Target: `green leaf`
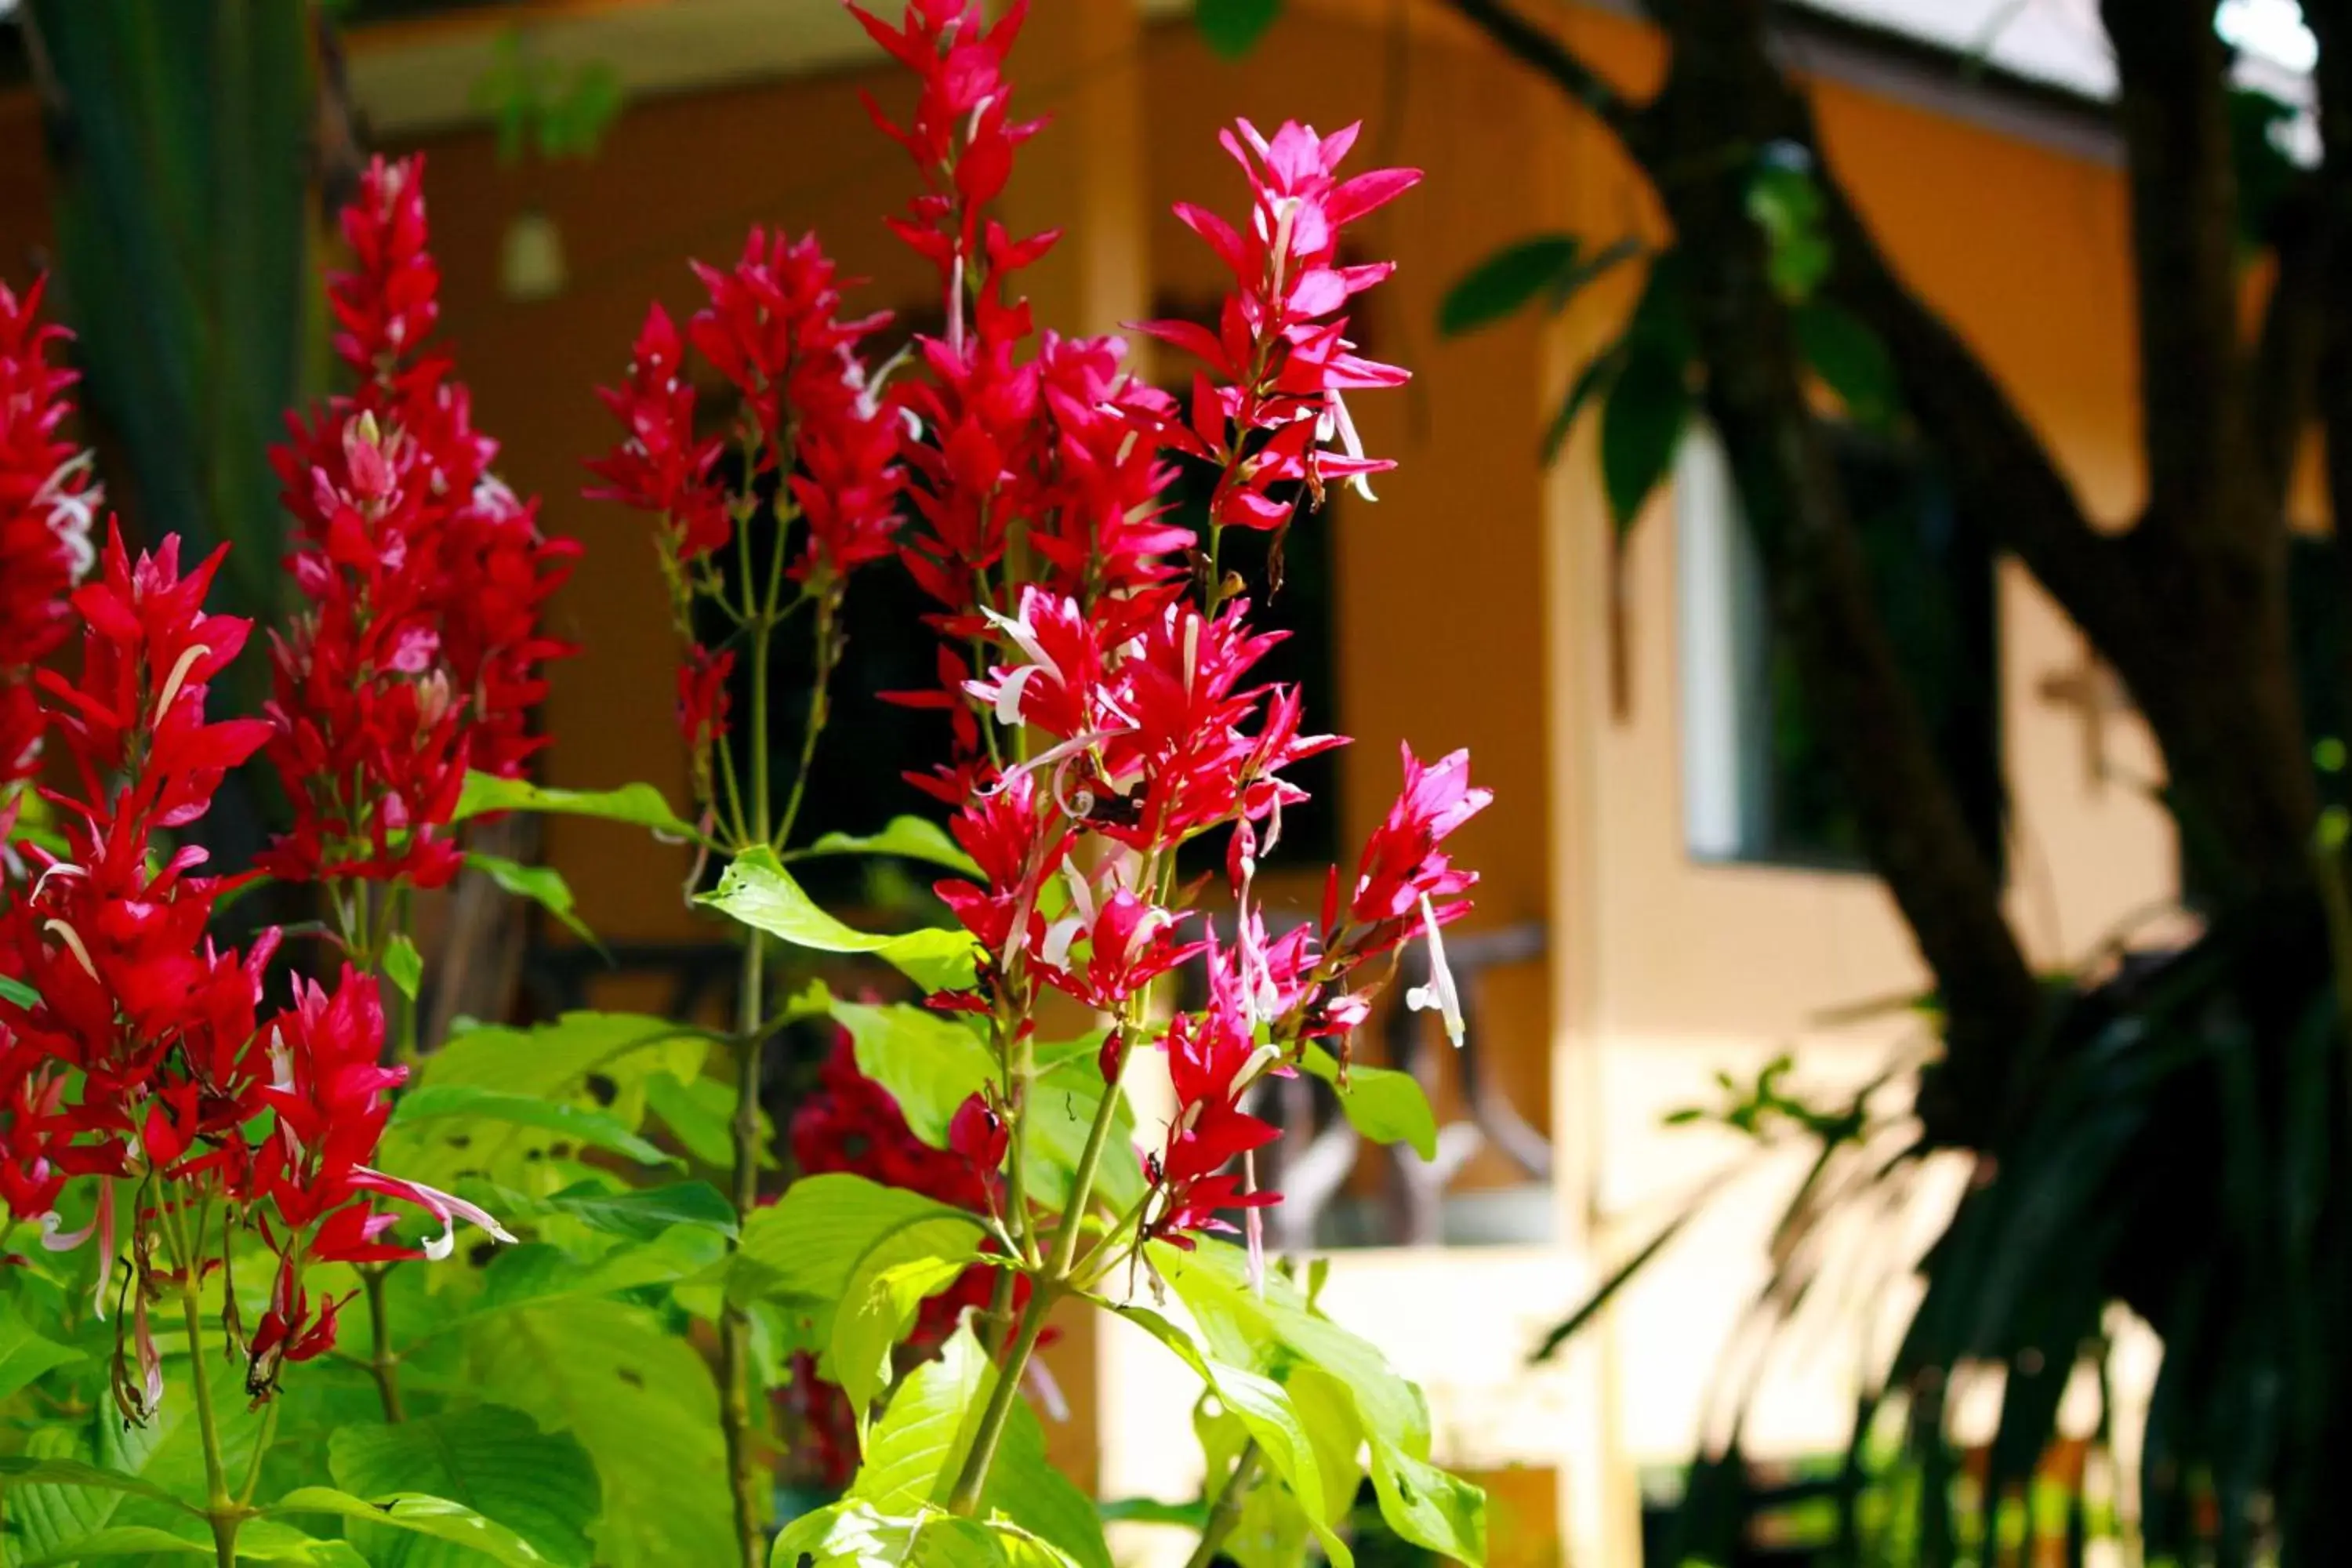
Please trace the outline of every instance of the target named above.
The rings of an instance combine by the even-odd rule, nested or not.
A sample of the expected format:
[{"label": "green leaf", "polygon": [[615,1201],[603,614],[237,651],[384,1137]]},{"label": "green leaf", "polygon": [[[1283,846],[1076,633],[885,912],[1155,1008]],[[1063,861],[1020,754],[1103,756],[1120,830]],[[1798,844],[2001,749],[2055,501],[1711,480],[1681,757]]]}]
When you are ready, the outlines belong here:
[{"label": "green leaf", "polygon": [[960,1518],[931,1507],[904,1517],[892,1516],[862,1500],[850,1500],[828,1506],[797,1519],[779,1538],[771,1560],[772,1568],[1071,1568],[1071,1559],[1018,1525],[1001,1519],[983,1521]]},{"label": "green leaf", "polygon": [[1149,1260],[1183,1302],[1211,1354],[1270,1373],[1302,1360],[1332,1373],[1351,1390],[1367,1436],[1387,1438],[1414,1458],[1427,1458],[1432,1430],[1421,1391],[1394,1370],[1377,1348],[1313,1309],[1292,1281],[1275,1271],[1265,1275],[1262,1293],[1250,1280],[1246,1256],[1239,1247],[1204,1239],[1190,1253],[1156,1242],[1149,1248]]},{"label": "green leaf", "polygon": [[995,1055],[961,1018],[908,1005],[875,1005],[836,1001],[832,1015],[851,1035],[860,1072],[891,1092],[914,1135],[934,1148],[947,1148],[952,1117],[966,1100],[995,1077]]},{"label": "green leaf", "polygon": [[383,974],[412,1003],[416,999],[421,983],[423,960],[412,939],[405,932],[394,934],[386,945],[382,960]]},{"label": "green leaf", "polygon": [[517,810],[597,818],[645,827],[664,837],[699,842],[704,836],[675,814],[659,790],[650,784],[637,783],[605,791],[583,791],[541,786],[523,779],[508,779],[478,772],[468,772],[453,820],[461,821],[487,814]]},{"label": "green leaf", "polygon": [[0,1001],[28,1010],[39,1005],[41,999],[37,990],[18,978],[0,973]]},{"label": "green leaf", "polygon": [[1346,1088],[1338,1085],[1338,1063],[1329,1052],[1313,1041],[1304,1042],[1301,1064],[1308,1074],[1334,1087],[1345,1116],[1360,1133],[1380,1144],[1407,1143],[1425,1161],[1436,1157],[1436,1126],[1433,1112],[1418,1080],[1403,1071],[1350,1064]]},{"label": "green leaf", "polygon": [[1824,300],[1813,298],[1792,313],[1792,329],[1805,362],[1843,402],[1850,417],[1857,424],[1874,430],[1885,430],[1895,423],[1900,407],[1899,382],[1894,363],[1877,335],[1850,312]]},{"label": "green leaf", "polygon": [[[513,1532],[555,1568],[586,1568],[593,1554],[585,1526],[601,1510],[601,1491],[594,1465],[577,1439],[567,1434],[544,1434],[526,1414],[499,1405],[478,1405],[398,1424],[351,1425],[334,1431],[329,1444],[329,1468],[338,1488],[358,1496],[422,1494],[450,1499]],[[373,1522],[354,1528],[352,1539],[379,1568],[462,1568],[479,1560],[471,1548],[428,1537],[403,1536]]]},{"label": "green leaf", "polygon": [[638,1135],[608,1114],[579,1106],[465,1083],[428,1083],[400,1098],[388,1125],[408,1127],[423,1121],[457,1118],[534,1129],[555,1134],[563,1142],[604,1150],[649,1166],[683,1164],[680,1160]]},{"label": "green leaf", "polygon": [[860,837],[835,831],[824,835],[810,845],[782,857],[788,863],[803,858],[840,855],[888,855],[929,862],[978,879],[982,875],[978,866],[940,825],[927,818],[901,815],[891,819],[879,832]]},{"label": "green leaf", "polygon": [[[479,1027],[461,1033],[427,1058],[409,1100],[444,1087],[460,1086],[507,1096],[568,1104],[636,1132],[646,1113],[647,1082],[661,1072],[682,1078],[699,1076],[711,1037],[693,1026],[646,1016],[578,1012],[530,1029]],[[447,1188],[472,1175],[511,1187],[545,1191],[541,1177],[548,1151],[580,1142],[576,1134],[504,1119],[470,1123],[452,1118],[428,1118],[391,1126],[378,1163],[412,1179]]]},{"label": "green leaf", "polygon": [[698,896],[696,900],[796,947],[837,953],[872,953],[884,959],[926,991],[964,989],[973,984],[979,946],[967,931],[932,928],[891,936],[860,932],[842,923],[811,900],[770,850],[756,846],[737,858],[727,868],[716,891]]},{"label": "green leaf", "polygon": [[779,1202],[756,1212],[746,1221],[739,1251],[732,1262],[729,1295],[738,1301],[764,1298],[787,1302],[828,1320],[858,1262],[888,1235],[924,1220],[947,1219],[968,1225],[977,1223],[970,1214],[919,1194],[883,1185],[847,1173],[828,1173],[794,1181]]},{"label": "green leaf", "polygon": [[[88,1359],[83,1352],[51,1341],[36,1333],[30,1324],[13,1313],[0,1319],[0,1402],[4,1402],[51,1370]],[[8,1484],[9,1477],[5,1468],[0,1468],[0,1487]]]},{"label": "green leaf", "polygon": [[1472,1568],[1482,1568],[1486,1553],[1486,1496],[1481,1489],[1400,1449],[1376,1435],[1371,1440],[1371,1472],[1383,1519],[1398,1535]]},{"label": "green leaf", "polygon": [[191,1517],[203,1518],[202,1509],[137,1476],[65,1458],[22,1456],[0,1457],[0,1489],[34,1485],[45,1485],[110,1491],[158,1501]]},{"label": "green leaf", "polygon": [[464,1346],[468,1396],[520,1408],[548,1432],[569,1432],[593,1458],[602,1485],[603,1509],[590,1528],[601,1568],[667,1568],[731,1562],[737,1558],[716,1387],[703,1355],[646,1310],[619,1301],[571,1298],[491,1315],[467,1326]]},{"label": "green leaf", "polygon": [[948,1288],[980,1258],[986,1234],[976,1215],[961,1219],[929,1218],[886,1234],[866,1252],[851,1273],[834,1315],[829,1373],[847,1397],[863,1446],[870,1406],[891,1384],[893,1350],[913,1322],[924,1300]]},{"label": "green leaf", "polygon": [[[994,1387],[996,1372],[968,1324],[952,1335],[940,1356],[909,1373],[875,1425],[864,1463],[850,1491],[850,1500],[870,1506],[877,1514],[908,1516],[946,1502],[974,1438],[977,1418]],[[1087,1496],[1046,1461],[1043,1428],[1025,1402],[1016,1402],[1011,1411],[982,1502],[982,1514],[1001,1514],[1085,1568],[1112,1568],[1099,1518]]]},{"label": "green leaf", "polygon": [[1812,174],[1811,153],[1797,143],[1781,141],[1766,149],[1749,180],[1747,195],[1748,214],[1764,232],[1768,244],[1768,271],[1777,291],[1791,303],[1807,300],[1825,277],[1833,260],[1833,251],[1822,229],[1823,198]]},{"label": "green leaf", "polygon": [[[331,1515],[419,1534],[466,1547],[473,1553],[512,1568],[544,1568],[552,1562],[517,1534],[459,1503],[434,1497],[401,1492],[369,1501],[329,1487],[304,1487],[288,1494],[264,1512],[275,1516]],[[463,1556],[442,1560],[464,1562]]]},{"label": "green leaf", "polygon": [[[646,1084],[647,1107],[694,1160],[719,1169],[731,1168],[734,1161],[732,1119],[738,1096],[732,1085],[713,1077],[700,1077],[684,1080],[666,1072],[653,1076]],[[763,1167],[774,1162],[770,1150],[772,1128],[763,1110],[760,1153]]]},{"label": "green leaf", "polygon": [[1685,362],[1660,338],[1636,334],[1629,339],[1628,358],[1610,391],[1601,416],[1601,465],[1613,525],[1621,536],[1630,531],[1647,500],[1668,471],[1690,415],[1692,403]]},{"label": "green leaf", "polygon": [[[75,1426],[37,1428],[26,1441],[27,1453],[0,1459],[0,1488],[5,1488],[9,1542],[22,1559],[72,1560],[64,1549],[108,1531],[149,1530],[187,1541],[210,1542],[197,1501],[205,1495],[206,1469],[189,1364],[184,1356],[166,1353],[166,1389],[160,1408],[144,1426],[128,1426],[108,1403]],[[232,1474],[245,1474],[259,1436],[260,1418],[243,1395],[244,1366],[213,1354],[201,1368],[211,1379],[223,1459]]]},{"label": "green leaf", "polygon": [[[1051,1206],[1067,1206],[1074,1173],[1105,1092],[1098,1060],[1099,1041],[1091,1039],[1075,1044],[1058,1060],[1051,1059],[1052,1047],[1038,1047],[1039,1060],[1046,1062],[1032,1085],[1024,1133],[1033,1195]],[[1124,1212],[1141,1199],[1146,1184],[1135,1152],[1136,1125],[1131,1106],[1123,1100],[1113,1111],[1112,1126],[1093,1190],[1097,1200],[1115,1212]]]},{"label": "green leaf", "polygon": [[1196,0],[1195,20],[1202,36],[1213,52],[1227,59],[1237,59],[1248,54],[1281,14],[1282,0]]},{"label": "green leaf", "polygon": [[590,1184],[576,1185],[541,1201],[540,1208],[567,1215],[603,1233],[641,1241],[652,1241],[677,1226],[698,1226],[732,1238],[739,1227],[731,1201],[707,1182],[686,1182],[652,1189],[614,1192]]},{"label": "green leaf", "polygon": [[1519,240],[1493,252],[1460,278],[1445,293],[1439,307],[1438,324],[1442,335],[1459,336],[1505,319],[1571,276],[1581,255],[1581,244],[1572,234],[1554,233]]},{"label": "green leaf", "polygon": [[215,1547],[152,1527],[131,1526],[101,1529],[57,1549],[21,1560],[21,1568],[58,1568],[89,1560],[115,1557],[154,1555],[215,1558]]},{"label": "green leaf", "polygon": [[1148,1308],[1119,1308],[1120,1315],[1151,1333],[1199,1374],[1220,1404],[1242,1423],[1260,1450],[1270,1471],[1288,1486],[1334,1568],[1352,1568],[1352,1553],[1328,1526],[1332,1504],[1324,1495],[1322,1471],[1314,1443],[1284,1385],[1256,1372],[1213,1359],[1185,1331]]},{"label": "green leaf", "polygon": [[605,1296],[686,1279],[712,1268],[724,1255],[724,1238],[705,1228],[672,1227],[649,1241],[622,1245],[586,1263],[559,1247],[535,1242],[500,1250],[485,1271],[482,1288],[463,1314],[428,1331],[437,1334],[488,1316],[564,1300]]},{"label": "green leaf", "polygon": [[484,875],[504,891],[536,901],[572,931],[592,945],[600,945],[593,931],[577,916],[575,900],[563,877],[551,866],[528,866],[502,857],[469,850],[464,856],[466,867]]}]

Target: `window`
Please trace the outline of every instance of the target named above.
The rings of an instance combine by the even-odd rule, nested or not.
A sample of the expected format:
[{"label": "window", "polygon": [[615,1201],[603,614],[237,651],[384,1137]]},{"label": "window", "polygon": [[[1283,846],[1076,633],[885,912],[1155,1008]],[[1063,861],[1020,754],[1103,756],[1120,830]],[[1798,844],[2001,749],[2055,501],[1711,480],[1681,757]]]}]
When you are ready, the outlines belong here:
[{"label": "window", "polygon": [[[1718,444],[1707,434],[1685,442],[1676,475],[1677,609],[1685,841],[1696,858],[1859,869],[1864,864],[1859,823],[1788,644],[1771,616],[1767,579]],[[1835,455],[1885,626],[1979,841],[1998,859],[2003,800],[1999,748],[1994,580],[1990,542],[1962,524],[1932,466],[1915,451],[1840,430]]]}]

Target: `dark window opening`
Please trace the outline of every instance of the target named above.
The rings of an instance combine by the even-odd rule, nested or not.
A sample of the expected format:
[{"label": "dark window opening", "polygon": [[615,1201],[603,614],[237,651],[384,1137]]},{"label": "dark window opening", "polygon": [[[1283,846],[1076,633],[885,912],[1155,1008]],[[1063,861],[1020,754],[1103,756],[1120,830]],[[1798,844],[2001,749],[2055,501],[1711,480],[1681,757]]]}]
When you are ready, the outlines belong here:
[{"label": "dark window opening", "polygon": [[[1795,649],[1769,610],[1767,580],[1719,458],[1709,445],[1685,456],[1677,508],[1685,831],[1691,852],[1702,858],[1859,870],[1865,865],[1859,816],[1843,779],[1831,738],[1800,673]],[[2000,749],[1995,574],[1990,540],[1962,519],[1930,457],[1916,449],[1838,430],[1833,449],[1876,604],[1898,667],[1918,702],[1974,837],[1997,865],[2001,859],[2005,799]]]}]

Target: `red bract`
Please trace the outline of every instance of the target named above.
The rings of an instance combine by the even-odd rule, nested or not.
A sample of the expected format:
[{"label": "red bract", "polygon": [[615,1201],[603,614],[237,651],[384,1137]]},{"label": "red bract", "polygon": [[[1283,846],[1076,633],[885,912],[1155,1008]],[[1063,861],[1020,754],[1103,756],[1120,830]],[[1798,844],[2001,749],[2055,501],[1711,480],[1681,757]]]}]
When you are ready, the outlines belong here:
[{"label": "red bract", "polygon": [[1186,1249],[1193,1246],[1190,1232],[1233,1230],[1217,1211],[1265,1206],[1279,1201],[1279,1194],[1256,1191],[1245,1175],[1226,1171],[1232,1162],[1274,1141],[1279,1131],[1239,1108],[1248,1086],[1279,1058],[1276,1047],[1255,1045],[1247,1020],[1230,1007],[1213,1006],[1200,1013],[1178,1015],[1162,1040],[1177,1106],[1162,1152],[1146,1160],[1146,1171],[1160,1197],[1146,1230]]},{"label": "red bract", "polygon": [[330,279],[341,356],[363,380],[352,395],[330,400],[309,425],[290,420],[291,442],[272,451],[297,531],[289,565],[308,606],[273,643],[272,758],[295,807],[295,826],[261,860],[279,878],[402,879],[427,889],[447,881],[460,860],[449,827],[467,767],[514,777],[543,742],[530,731],[530,714],[547,691],[543,666],[572,650],[540,630],[546,602],[565,578],[577,546],[540,534],[535,503],[520,500],[489,471],[497,444],[470,426],[470,399],[446,357],[424,347],[436,313],[437,272],[427,251],[421,159],[372,164],[341,223],[358,268]]},{"label": "red bract", "polygon": [[614,500],[658,517],[666,560],[688,563],[708,555],[730,541],[732,528],[724,495],[711,472],[725,445],[722,437],[698,435],[696,420],[697,397],[685,362],[683,342],[669,315],[657,304],[652,306],[634,347],[626,385],[598,394],[627,434],[613,453],[587,466],[606,483],[584,492],[589,500]]},{"label": "red bract", "polygon": [[37,703],[31,689],[32,669],[58,647],[68,635],[70,620],[65,596],[91,563],[90,525],[101,495],[87,478],[87,458],[57,434],[71,409],[66,395],[77,378],[73,372],[49,363],[50,352],[69,334],[38,318],[43,285],[37,280],[21,298],[0,285],[0,791],[32,773],[42,730]]},{"label": "red bract", "polygon": [[1167,433],[1178,447],[1217,462],[1223,471],[1210,504],[1214,523],[1277,530],[1289,522],[1294,506],[1271,489],[1277,484],[1302,483],[1319,504],[1327,482],[1349,479],[1370,498],[1366,477],[1393,467],[1392,460],[1366,458],[1343,395],[1349,390],[1402,384],[1406,372],[1355,355],[1341,310],[1349,298],[1390,276],[1393,263],[1342,266],[1338,258],[1342,230],[1419,182],[1416,169],[1376,170],[1340,181],[1336,170],[1358,135],[1354,125],[1326,138],[1296,122],[1285,122],[1269,142],[1244,119],[1221,139],[1249,179],[1252,214],[1239,229],[1205,207],[1179,203],[1175,215],[1206,240],[1235,279],[1214,330],[1195,322],[1164,321],[1141,323],[1139,328],[1201,359],[1219,384],[1196,379],[1190,431],[1172,425]]},{"label": "red bract", "polygon": [[[1360,954],[1391,949],[1407,934],[1423,901],[1433,904],[1436,921],[1447,921],[1468,910],[1463,895],[1476,880],[1476,873],[1455,868],[1441,845],[1447,837],[1492,801],[1492,791],[1470,786],[1468,752],[1456,750],[1429,767],[1420,763],[1408,744],[1401,748],[1404,784],[1386,819],[1367,841],[1347,916],[1352,927],[1346,944]],[[1327,911],[1327,932],[1337,926],[1336,911]]]}]

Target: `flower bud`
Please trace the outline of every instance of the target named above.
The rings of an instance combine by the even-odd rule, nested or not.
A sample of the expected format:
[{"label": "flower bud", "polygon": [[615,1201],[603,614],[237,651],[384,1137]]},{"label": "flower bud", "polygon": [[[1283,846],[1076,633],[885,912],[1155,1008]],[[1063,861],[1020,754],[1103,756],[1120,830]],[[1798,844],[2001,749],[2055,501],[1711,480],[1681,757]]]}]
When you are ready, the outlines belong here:
[{"label": "flower bud", "polygon": [[949,1147],[983,1173],[993,1173],[1002,1166],[1009,1147],[1009,1129],[981,1093],[974,1093],[961,1105],[951,1121],[949,1134]]}]

